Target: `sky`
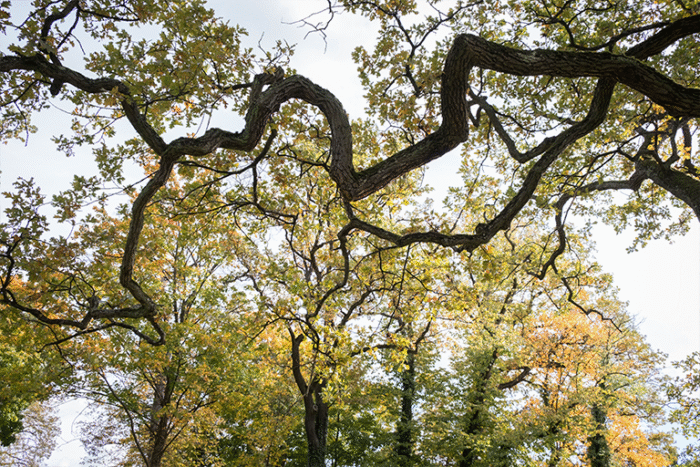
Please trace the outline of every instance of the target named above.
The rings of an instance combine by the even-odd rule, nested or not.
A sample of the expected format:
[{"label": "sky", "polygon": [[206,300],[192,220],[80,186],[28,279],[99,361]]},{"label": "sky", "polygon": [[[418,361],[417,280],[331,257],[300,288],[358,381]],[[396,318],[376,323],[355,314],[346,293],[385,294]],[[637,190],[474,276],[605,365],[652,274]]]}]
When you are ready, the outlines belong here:
[{"label": "sky", "polygon": [[[625,252],[634,239],[631,231],[616,236],[611,228],[603,225],[596,226],[592,234],[598,250],[596,257],[606,271],[612,273],[621,298],[628,302],[628,309],[638,320],[640,329],[652,347],[669,354],[670,360],[678,360],[695,351],[700,351],[700,229],[696,220],[690,233],[671,244],[663,240],[653,241],[646,248],[634,253]],[[327,4],[324,0],[259,0],[255,2],[235,0],[209,2],[219,15],[248,29],[248,46],[257,47],[258,41],[270,48],[278,38],[297,45],[292,65],[298,72],[334,93],[344,105],[351,118],[361,117],[365,106],[355,65],[350,58],[353,49],[362,43],[371,44],[375,31],[365,20],[349,15],[342,15],[335,18],[327,30],[325,40],[319,33],[307,34],[310,30],[297,22]],[[0,191],[8,190],[17,177],[34,177],[43,188],[68,184],[74,173],[90,173],[94,166],[88,157],[67,158],[55,152],[46,134],[32,136],[28,147],[14,142],[0,149]],[[79,401],[62,406],[61,412],[64,428],[62,444],[49,461],[49,467],[77,466],[84,452],[73,433],[85,405]],[[442,188],[432,196],[439,201],[449,184],[457,184],[461,181],[457,173],[459,162],[455,155],[448,155],[429,165],[426,181]],[[54,132],[60,132],[69,118],[61,118],[59,112],[41,116],[37,123],[42,128],[51,118]],[[240,127],[226,128],[235,131]]]}]

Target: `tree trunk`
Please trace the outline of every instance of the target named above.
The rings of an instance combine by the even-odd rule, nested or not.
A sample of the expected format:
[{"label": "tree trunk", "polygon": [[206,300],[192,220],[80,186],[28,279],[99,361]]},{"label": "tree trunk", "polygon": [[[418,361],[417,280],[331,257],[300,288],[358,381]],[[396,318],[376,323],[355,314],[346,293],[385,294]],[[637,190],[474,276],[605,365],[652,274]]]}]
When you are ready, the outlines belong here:
[{"label": "tree trunk", "polygon": [[322,393],[322,385],[318,383],[310,385],[316,388],[304,395],[305,415],[305,428],[307,440],[308,452],[307,467],[325,467],[325,460],[327,448],[328,418],[328,404],[323,400]]},{"label": "tree trunk", "polygon": [[289,330],[292,346],[292,370],[296,384],[303,398],[305,410],[304,423],[308,449],[307,462],[307,467],[325,467],[325,459],[327,447],[328,421],[328,405],[323,399],[322,392],[326,382],[313,375],[309,384],[305,379],[301,369],[300,345],[304,338],[303,334],[296,336],[290,328]]},{"label": "tree trunk", "polygon": [[[481,417],[481,413],[482,408],[476,406],[467,417],[465,425],[465,434],[469,435],[476,434],[481,430],[481,424],[478,422]],[[476,464],[478,457],[476,450],[471,447],[465,447],[462,452],[462,456],[459,463],[459,467],[471,467]]]},{"label": "tree trunk", "polygon": [[146,456],[146,467],[161,467],[163,458],[166,452],[170,420],[169,416],[158,413],[170,403],[172,392],[172,385],[166,375],[160,375],[155,383],[154,388],[153,400],[151,408],[151,420],[149,425],[150,443]]},{"label": "tree trunk", "polygon": [[395,449],[398,458],[397,463],[397,467],[408,467],[412,465],[413,451],[413,407],[415,399],[415,355],[412,353],[408,353],[406,359],[407,368],[401,372],[401,380],[402,386],[400,419],[397,428],[396,436],[397,442]]},{"label": "tree trunk", "polygon": [[[488,387],[494,365],[498,358],[498,352],[495,348],[487,357],[484,363],[484,367],[480,370],[468,397],[470,407],[469,411],[465,416],[464,433],[468,435],[477,435],[483,430],[486,415],[488,412],[486,405]],[[461,458],[459,463],[459,467],[472,467],[479,459],[478,451],[469,446],[463,449]]]},{"label": "tree trunk", "polygon": [[161,467],[163,459],[166,449],[168,418],[167,416],[162,416],[157,418],[155,430],[152,434],[153,437],[151,445],[147,454],[147,467]]},{"label": "tree trunk", "polygon": [[547,467],[558,467],[560,464],[561,458],[561,454],[559,449],[555,446],[555,447],[552,451],[550,456],[548,460]]},{"label": "tree trunk", "polygon": [[596,426],[596,433],[588,438],[589,444],[587,455],[592,467],[610,467],[610,449],[605,434],[606,412],[600,405],[596,404],[591,409],[591,414]]}]

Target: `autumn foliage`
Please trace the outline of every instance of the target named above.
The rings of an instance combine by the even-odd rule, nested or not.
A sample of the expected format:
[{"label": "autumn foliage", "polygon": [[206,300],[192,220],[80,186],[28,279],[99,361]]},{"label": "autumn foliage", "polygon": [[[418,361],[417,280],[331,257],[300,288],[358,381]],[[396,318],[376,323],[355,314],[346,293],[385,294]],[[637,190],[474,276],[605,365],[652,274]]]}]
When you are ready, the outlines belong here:
[{"label": "autumn foliage", "polygon": [[[200,466],[253,465],[280,466],[662,466],[698,462],[693,445],[679,458],[665,422],[681,422],[686,435],[697,435],[697,358],[677,363],[688,374],[673,381],[661,375],[665,357],[648,347],[609,278],[595,261],[589,226],[599,220],[637,233],[634,249],[652,239],[683,234],[700,215],[700,175],[697,145],[700,8],[694,1],[410,0],[318,2],[319,15],[301,21],[313,33],[323,34],[343,13],[363,18],[378,32],[373,45],[358,45],[353,55],[364,90],[366,116],[351,122],[340,100],[308,76],[295,75],[292,45],[250,48],[244,25],[203,1],[36,0],[30,5],[0,1],[0,30],[9,41],[0,52],[0,139],[32,143],[33,133],[54,131],[38,125],[53,106],[71,118],[70,131],[50,133],[56,150],[94,164],[59,189],[21,178],[5,191],[0,238],[0,441],[9,446],[21,431],[23,412],[48,434],[47,416],[30,403],[71,394],[89,400],[92,416],[81,435],[93,465]],[[459,155],[460,185],[449,188],[444,199],[434,202],[424,169],[446,154]]]}]

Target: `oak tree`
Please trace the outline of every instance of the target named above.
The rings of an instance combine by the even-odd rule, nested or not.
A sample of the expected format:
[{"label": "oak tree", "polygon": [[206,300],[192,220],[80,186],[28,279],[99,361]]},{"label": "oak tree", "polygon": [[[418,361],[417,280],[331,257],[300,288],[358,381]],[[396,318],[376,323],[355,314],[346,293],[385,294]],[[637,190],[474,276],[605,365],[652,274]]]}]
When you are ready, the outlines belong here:
[{"label": "oak tree", "polygon": [[[448,287],[458,290],[467,273],[453,280],[422,267],[421,254],[441,262],[451,251],[479,264],[471,298],[487,298],[476,319],[497,321],[501,309],[509,310],[508,296],[546,288],[551,273],[559,280],[555,302],[587,312],[575,293],[590,271],[562,274],[574,268],[567,255],[577,240],[566,220],[570,213],[607,221],[621,229],[633,223],[642,244],[649,238],[683,232],[700,213],[700,178],[697,142],[700,91],[697,87],[699,8],[697,2],[674,0],[475,1],[351,0],[318,3],[331,22],[342,12],[360,15],[376,25],[379,33],[374,47],[358,48],[354,55],[366,93],[368,118],[351,123],[340,101],[329,91],[292,71],[291,48],[284,43],[258,54],[244,46],[245,27],[220,18],[202,1],[167,1],[35,0],[24,14],[8,1],[0,1],[0,31],[12,38],[0,52],[0,140],[30,140],[38,113],[55,105],[72,115],[71,131],[53,137],[57,148],[69,155],[91,150],[97,168],[90,176],[76,175],[70,187],[47,200],[32,180],[17,180],[0,230],[0,305],[57,330],[52,344],[98,341],[111,335],[162,346],[146,370],[161,368],[150,387],[158,397],[171,366],[157,366],[177,354],[172,342],[187,298],[163,295],[162,265],[151,253],[216,213],[227,213],[226,234],[200,231],[206,237],[247,238],[255,247],[234,252],[246,271],[240,278],[258,298],[259,314],[288,331],[293,378],[304,401],[308,455],[320,466],[325,455],[329,407],[323,392],[337,385],[346,359],[382,348],[404,349],[396,358],[411,367],[407,352],[426,336],[431,317],[411,303],[433,299]],[[484,418],[498,398],[499,386],[527,382],[541,390],[530,403],[551,436],[543,451],[555,457],[557,447],[577,444],[561,436],[553,400],[569,400],[567,370],[548,360],[517,363],[515,340],[509,367],[497,343],[469,346],[472,384],[461,420],[471,438],[458,447],[460,462],[470,459],[483,428],[510,421]],[[409,207],[421,193],[413,187],[425,166],[453,151],[460,152],[464,184],[442,213]],[[488,249],[535,219],[544,229],[511,268]],[[107,237],[83,207],[96,203],[107,217],[112,207],[107,188],[127,195],[118,236]],[[571,425],[593,446],[614,412],[602,395],[582,418],[595,420],[593,432]],[[529,288],[509,280],[496,300],[486,297],[489,281],[514,270],[543,282]],[[181,224],[154,237],[150,229],[159,207],[173,197],[168,216],[182,216]],[[582,350],[561,337],[545,353],[563,350],[572,362]],[[410,460],[407,408],[398,453]],[[372,320],[381,333],[364,333],[350,318]],[[151,421],[169,416],[161,396]],[[565,327],[554,314],[537,326]],[[529,337],[544,332],[528,321]],[[625,201],[609,194],[619,191],[632,193]],[[283,442],[272,436],[264,444],[269,448]],[[541,335],[530,349],[545,349]],[[503,364],[502,382],[492,375]],[[51,215],[65,232],[55,232]],[[133,175],[134,161],[144,168]]]},{"label": "oak tree", "polygon": [[[242,27],[226,24],[201,2],[131,2],[111,4],[73,0],[61,3],[36,1],[26,18],[17,18],[9,2],[3,2],[0,27],[16,38],[1,55],[3,139],[21,137],[34,130],[30,117],[53,102],[72,106],[74,133],[57,136],[58,147],[69,153],[84,145],[93,149],[101,174],[79,179],[60,201],[75,206],[98,194],[94,190],[104,180],[121,182],[124,162],[138,152],[151,151],[157,162],[130,209],[130,231],[122,247],[119,281],[133,299],[127,306],[81,310],[81,315],[54,317],[47,310],[31,306],[14,293],[10,278],[23,274],[23,256],[39,233],[4,239],[3,302],[47,323],[86,329],[95,321],[140,317],[152,321],[157,314],[154,298],[143,290],[135,266],[146,208],[157,192],[167,184],[175,167],[190,166],[198,170],[252,173],[256,158],[277,135],[276,121],[284,118],[288,102],[302,99],[323,114],[328,129],[308,134],[328,141],[328,159],[320,164],[346,203],[347,231],[363,231],[399,246],[425,241],[470,252],[507,228],[532,201],[555,218],[560,242],[565,242],[564,213],[575,198],[577,213],[601,211],[597,204],[609,190],[631,190],[637,194],[620,208],[610,205],[599,214],[621,222],[636,221],[643,239],[661,234],[662,220],[671,216],[663,198],[699,214],[697,155],[693,145],[700,92],[695,87],[696,37],[700,24],[696,6],[676,1],[643,2],[615,1],[600,7],[594,2],[483,2],[345,1],[328,5],[328,12],[349,11],[379,23],[376,48],[355,53],[367,88],[368,110],[387,131],[403,137],[399,146],[385,147],[369,162],[357,160],[358,127],[351,126],[340,102],[311,78],[290,74],[282,67],[290,50],[282,46],[259,57],[241,45]],[[486,160],[501,173],[501,182],[507,189],[496,199],[477,207],[483,213],[456,233],[424,222],[411,228],[384,229],[352,208],[354,203],[376,193],[399,178],[460,147],[466,161]],[[242,127],[210,128],[172,137],[173,130],[193,128],[194,123],[226,108],[244,117]],[[136,136],[118,145],[108,140],[117,132],[116,121],[124,122]],[[670,230],[687,227],[687,213]],[[478,184],[480,171],[475,171],[470,181]]]}]

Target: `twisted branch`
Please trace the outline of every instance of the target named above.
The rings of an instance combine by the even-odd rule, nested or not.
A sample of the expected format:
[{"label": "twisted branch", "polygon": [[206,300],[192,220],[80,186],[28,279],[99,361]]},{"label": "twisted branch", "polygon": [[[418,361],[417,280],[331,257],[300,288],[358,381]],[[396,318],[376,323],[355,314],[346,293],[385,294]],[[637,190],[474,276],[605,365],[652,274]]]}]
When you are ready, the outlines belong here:
[{"label": "twisted branch", "polygon": [[[487,242],[501,230],[505,230],[533,195],[544,173],[571,144],[594,130],[605,118],[614,87],[618,82],[635,90],[666,109],[671,116],[700,118],[700,90],[681,85],[641,61],[664,50],[682,38],[700,32],[700,14],[675,21],[622,55],[605,52],[577,52],[542,50],[520,50],[500,45],[470,34],[457,35],[445,61],[440,90],[442,122],[437,130],[420,141],[361,171],[355,170],[351,127],[342,105],[333,94],[302,76],[283,77],[282,72],[257,75],[250,86],[251,92],[244,128],[236,132],[215,128],[196,138],[179,138],[167,143],[149,123],[126,83],[115,78],[90,78],[40,54],[28,56],[0,56],[0,73],[27,71],[37,73],[53,83],[67,84],[90,94],[117,92],[124,113],[131,125],[159,158],[159,168],[134,202],[120,274],[120,282],[140,304],[136,308],[88,313],[85,319],[140,316],[152,319],[157,311],[155,303],[133,278],[133,269],[146,208],[152,198],[167,181],[173,168],[184,156],[201,157],[221,148],[230,150],[251,151],[260,143],[271,117],[286,101],[300,99],[318,108],[326,116],[332,135],[329,174],[347,201],[360,200],[381,189],[397,178],[446,154],[468,139],[469,113],[466,97],[469,93],[469,74],[474,67],[518,76],[587,77],[600,78],[586,118],[553,138],[549,138],[531,152],[516,157],[513,145],[507,145],[518,161],[525,161],[539,157],[529,170],[519,191],[491,221],[476,226],[474,234],[448,235],[432,232],[398,235],[352,217],[341,236],[355,229],[364,230],[397,245],[427,242],[469,251]],[[636,167],[648,177],[693,207],[700,219],[700,192],[697,181],[682,173],[665,171],[641,159]],[[53,22],[67,15],[79,2],[72,2],[54,18],[48,18],[41,33],[46,38]],[[20,307],[9,295],[4,295],[5,302]],[[488,115],[490,106],[482,105]],[[675,189],[679,185],[690,188]]]}]

